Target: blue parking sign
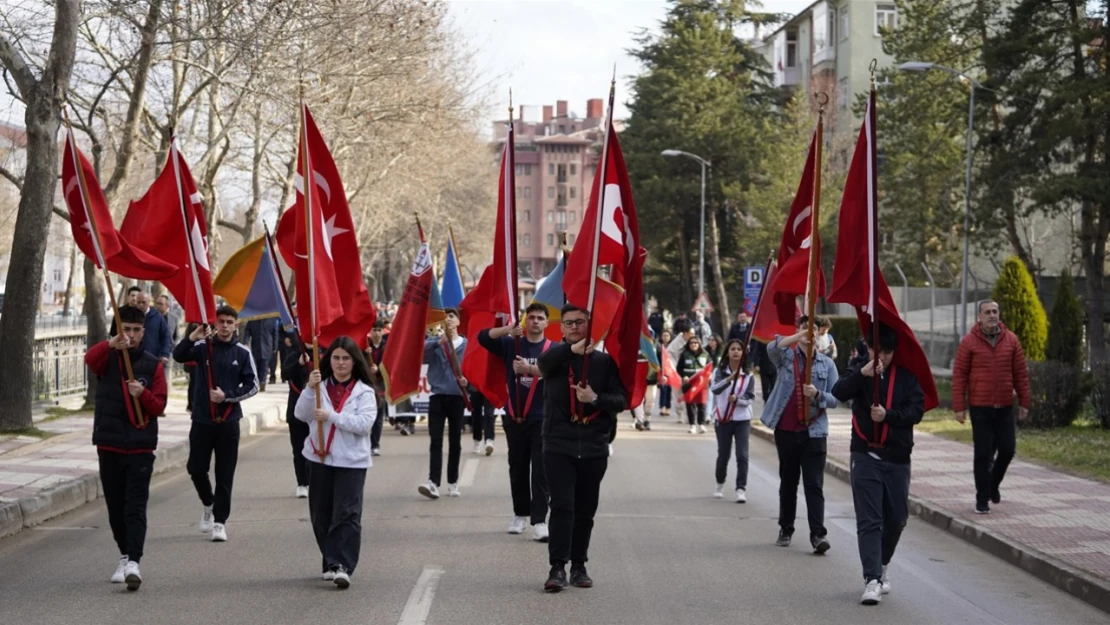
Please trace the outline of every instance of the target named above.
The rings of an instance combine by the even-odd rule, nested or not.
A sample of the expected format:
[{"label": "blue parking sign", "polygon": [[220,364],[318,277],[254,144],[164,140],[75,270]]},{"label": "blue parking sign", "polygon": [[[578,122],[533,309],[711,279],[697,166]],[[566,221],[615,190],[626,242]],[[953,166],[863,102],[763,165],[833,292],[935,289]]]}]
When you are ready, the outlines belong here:
[{"label": "blue parking sign", "polygon": [[764,275],[764,267],[746,267],[744,271],[744,309],[748,315],[754,315],[757,301],[763,285]]}]

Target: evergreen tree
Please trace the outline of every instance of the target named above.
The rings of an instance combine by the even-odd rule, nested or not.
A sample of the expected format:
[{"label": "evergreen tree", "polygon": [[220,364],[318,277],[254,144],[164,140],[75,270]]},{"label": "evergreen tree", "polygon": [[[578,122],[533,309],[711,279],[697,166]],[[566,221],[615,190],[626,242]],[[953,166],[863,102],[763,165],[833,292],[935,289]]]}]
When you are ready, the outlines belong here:
[{"label": "evergreen tree", "polygon": [[1010,257],[1005,262],[992,291],[992,298],[999,304],[1002,321],[1008,329],[1015,333],[1020,341],[1026,357],[1030,360],[1037,361],[1044,360],[1048,329],[1047,315],[1038,297],[1031,276],[1022,262],[1017,257]]},{"label": "evergreen tree", "polygon": [[1083,312],[1080,302],[1075,293],[1073,280],[1069,271],[1066,269],[1061,273],[1052,309],[1051,322],[1049,326],[1046,353],[1047,359],[1068,364],[1074,367],[1079,367],[1082,361],[1083,351]]}]

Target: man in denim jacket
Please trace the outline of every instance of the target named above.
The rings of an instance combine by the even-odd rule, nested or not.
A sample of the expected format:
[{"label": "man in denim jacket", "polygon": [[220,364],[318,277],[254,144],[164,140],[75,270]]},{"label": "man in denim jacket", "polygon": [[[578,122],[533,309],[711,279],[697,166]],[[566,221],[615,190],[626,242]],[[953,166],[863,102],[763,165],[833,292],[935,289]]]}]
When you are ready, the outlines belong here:
[{"label": "man in denim jacket", "polygon": [[[815,351],[811,383],[804,384],[806,333],[807,316],[802,316],[797,322],[798,332],[790,336],[779,336],[767,345],[768,355],[777,370],[775,385],[765,405],[761,418],[762,423],[773,430],[780,466],[780,506],[778,546],[790,546],[796,515],[798,482],[801,477],[807,505],[811,544],[816,554],[824,554],[830,547],[824,522],[823,477],[827,450],[828,423],[827,410],[835,407],[838,402],[831,392],[838,379],[835,363],[826,356]],[[803,396],[810,398],[810,413],[806,419],[802,416]]]}]

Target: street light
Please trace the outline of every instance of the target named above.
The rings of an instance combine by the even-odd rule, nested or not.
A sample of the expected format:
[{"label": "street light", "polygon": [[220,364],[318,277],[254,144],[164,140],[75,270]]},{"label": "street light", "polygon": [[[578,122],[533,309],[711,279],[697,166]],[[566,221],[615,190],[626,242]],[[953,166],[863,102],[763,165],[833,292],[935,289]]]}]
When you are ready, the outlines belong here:
[{"label": "street light", "polygon": [[701,167],[701,204],[700,227],[699,260],[698,283],[699,298],[705,291],[704,277],[705,261],[705,194],[706,176],[707,168],[711,166],[709,161],[701,157],[691,153],[679,150],[667,149],[660,154],[667,157],[684,156],[693,159],[700,163]]},{"label": "street light", "polygon": [[944,71],[956,77],[967,81],[971,85],[969,103],[967,142],[967,155],[965,197],[964,243],[961,285],[961,335],[967,335],[967,315],[968,293],[970,208],[973,158],[973,131],[976,89],[986,89],[982,84],[966,73],[936,63],[916,61],[909,61],[899,65],[898,69],[903,71],[920,72],[926,72],[934,69]]}]

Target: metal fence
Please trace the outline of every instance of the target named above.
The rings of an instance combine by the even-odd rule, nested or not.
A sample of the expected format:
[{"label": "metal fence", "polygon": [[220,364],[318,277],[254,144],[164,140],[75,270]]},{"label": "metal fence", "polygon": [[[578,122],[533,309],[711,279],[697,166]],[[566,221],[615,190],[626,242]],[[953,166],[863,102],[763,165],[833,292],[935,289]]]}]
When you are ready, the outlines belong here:
[{"label": "metal fence", "polygon": [[33,365],[34,402],[57,402],[63,398],[81,395],[85,391],[87,379],[87,369],[84,363],[86,349],[84,332],[77,334],[57,335],[35,339]]}]

